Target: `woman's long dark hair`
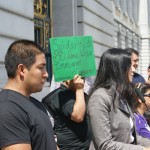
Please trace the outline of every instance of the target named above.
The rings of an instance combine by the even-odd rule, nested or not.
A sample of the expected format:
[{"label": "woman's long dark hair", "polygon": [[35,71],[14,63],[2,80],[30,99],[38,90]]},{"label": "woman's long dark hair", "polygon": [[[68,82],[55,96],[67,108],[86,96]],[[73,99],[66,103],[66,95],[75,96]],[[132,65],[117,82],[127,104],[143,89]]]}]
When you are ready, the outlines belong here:
[{"label": "woman's long dark hair", "polygon": [[103,53],[103,54],[100,61],[99,67],[95,81],[95,82],[90,92],[89,97],[93,94],[94,91],[101,87],[103,87],[107,89],[109,89],[113,86],[115,86],[115,88],[120,94],[123,97],[130,101],[131,101],[132,93],[132,87],[130,86],[128,74],[131,67],[131,54],[122,49],[118,48],[111,48],[113,49],[109,49]]}]

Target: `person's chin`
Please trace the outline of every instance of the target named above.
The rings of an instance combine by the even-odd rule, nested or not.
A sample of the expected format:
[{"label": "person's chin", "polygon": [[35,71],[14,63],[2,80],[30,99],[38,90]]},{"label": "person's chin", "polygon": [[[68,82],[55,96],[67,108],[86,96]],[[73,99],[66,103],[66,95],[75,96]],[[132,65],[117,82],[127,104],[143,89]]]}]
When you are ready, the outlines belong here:
[{"label": "person's chin", "polygon": [[40,87],[40,86],[34,90],[34,93],[41,92],[43,88],[43,86]]},{"label": "person's chin", "polygon": [[44,86],[45,82],[46,81],[42,82],[41,81],[42,88]]}]

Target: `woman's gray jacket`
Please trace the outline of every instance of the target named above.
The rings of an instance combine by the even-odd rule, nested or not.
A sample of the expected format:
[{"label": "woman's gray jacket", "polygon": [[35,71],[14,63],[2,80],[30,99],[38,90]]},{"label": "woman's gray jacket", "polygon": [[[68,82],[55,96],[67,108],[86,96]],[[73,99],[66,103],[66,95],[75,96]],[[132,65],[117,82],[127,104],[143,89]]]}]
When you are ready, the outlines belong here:
[{"label": "woman's gray jacket", "polygon": [[[104,88],[98,88],[92,95],[88,103],[88,112],[90,117],[93,135],[93,140],[90,147],[90,150],[143,150],[145,146],[146,147],[150,147],[150,140],[141,137],[136,134],[134,129],[133,135],[134,135],[136,145],[129,142],[130,138],[131,131],[130,118],[131,117],[134,123],[134,118],[130,108],[126,100],[121,99],[118,93],[115,92],[117,91],[112,89],[112,88],[108,90]],[[116,93],[116,95],[115,100],[114,100],[114,93]]]}]

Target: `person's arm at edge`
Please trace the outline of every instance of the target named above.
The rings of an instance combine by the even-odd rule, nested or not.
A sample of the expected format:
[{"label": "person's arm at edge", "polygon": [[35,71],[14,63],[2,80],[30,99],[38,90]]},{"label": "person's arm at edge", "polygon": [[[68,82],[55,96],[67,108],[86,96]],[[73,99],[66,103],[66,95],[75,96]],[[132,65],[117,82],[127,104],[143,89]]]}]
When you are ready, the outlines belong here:
[{"label": "person's arm at edge", "polygon": [[77,75],[77,76],[74,77],[74,83],[76,87],[76,99],[75,103],[73,107],[73,111],[71,115],[71,120],[75,121],[76,122],[82,122],[84,118],[86,109],[86,107],[84,93],[84,81],[81,77]]},{"label": "person's arm at edge", "polygon": [[57,145],[57,150],[60,150],[58,146]]},{"label": "person's arm at edge", "polygon": [[32,150],[31,145],[32,144],[15,144],[1,148],[1,150]]}]

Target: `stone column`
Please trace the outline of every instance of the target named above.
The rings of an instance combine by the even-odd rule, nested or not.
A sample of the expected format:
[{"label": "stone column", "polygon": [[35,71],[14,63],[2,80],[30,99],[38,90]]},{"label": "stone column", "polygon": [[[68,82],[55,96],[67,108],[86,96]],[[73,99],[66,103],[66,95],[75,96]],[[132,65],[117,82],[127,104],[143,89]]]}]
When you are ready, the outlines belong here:
[{"label": "stone column", "polygon": [[133,19],[132,10],[133,9],[132,4],[132,0],[127,0],[127,8],[128,16],[132,19]]},{"label": "stone column", "polygon": [[137,24],[138,20],[138,16],[139,6],[138,8],[139,4],[139,0],[132,0],[133,7],[134,6],[132,11],[133,17],[133,18]]},{"label": "stone column", "polygon": [[127,5],[126,7],[127,3],[126,0],[120,0],[120,5],[123,13],[127,15]]},{"label": "stone column", "polygon": [[120,8],[120,4],[119,0],[113,0],[115,7],[116,7]]},{"label": "stone column", "polygon": [[150,28],[150,1],[148,0],[148,25]]},{"label": "stone column", "polygon": [[145,39],[146,35],[147,37],[149,32],[148,27],[148,2],[147,1],[149,0],[140,0],[140,5],[139,9],[140,7],[139,12],[139,23],[141,30],[142,37],[143,35]]},{"label": "stone column", "polygon": [[150,62],[150,34],[148,16],[148,1],[150,0],[140,0],[139,19],[139,23],[140,31],[142,39],[142,44],[141,46],[142,50],[140,52],[140,58],[141,62],[139,68],[140,66],[140,73],[145,77],[147,73],[146,71],[148,66]]}]

